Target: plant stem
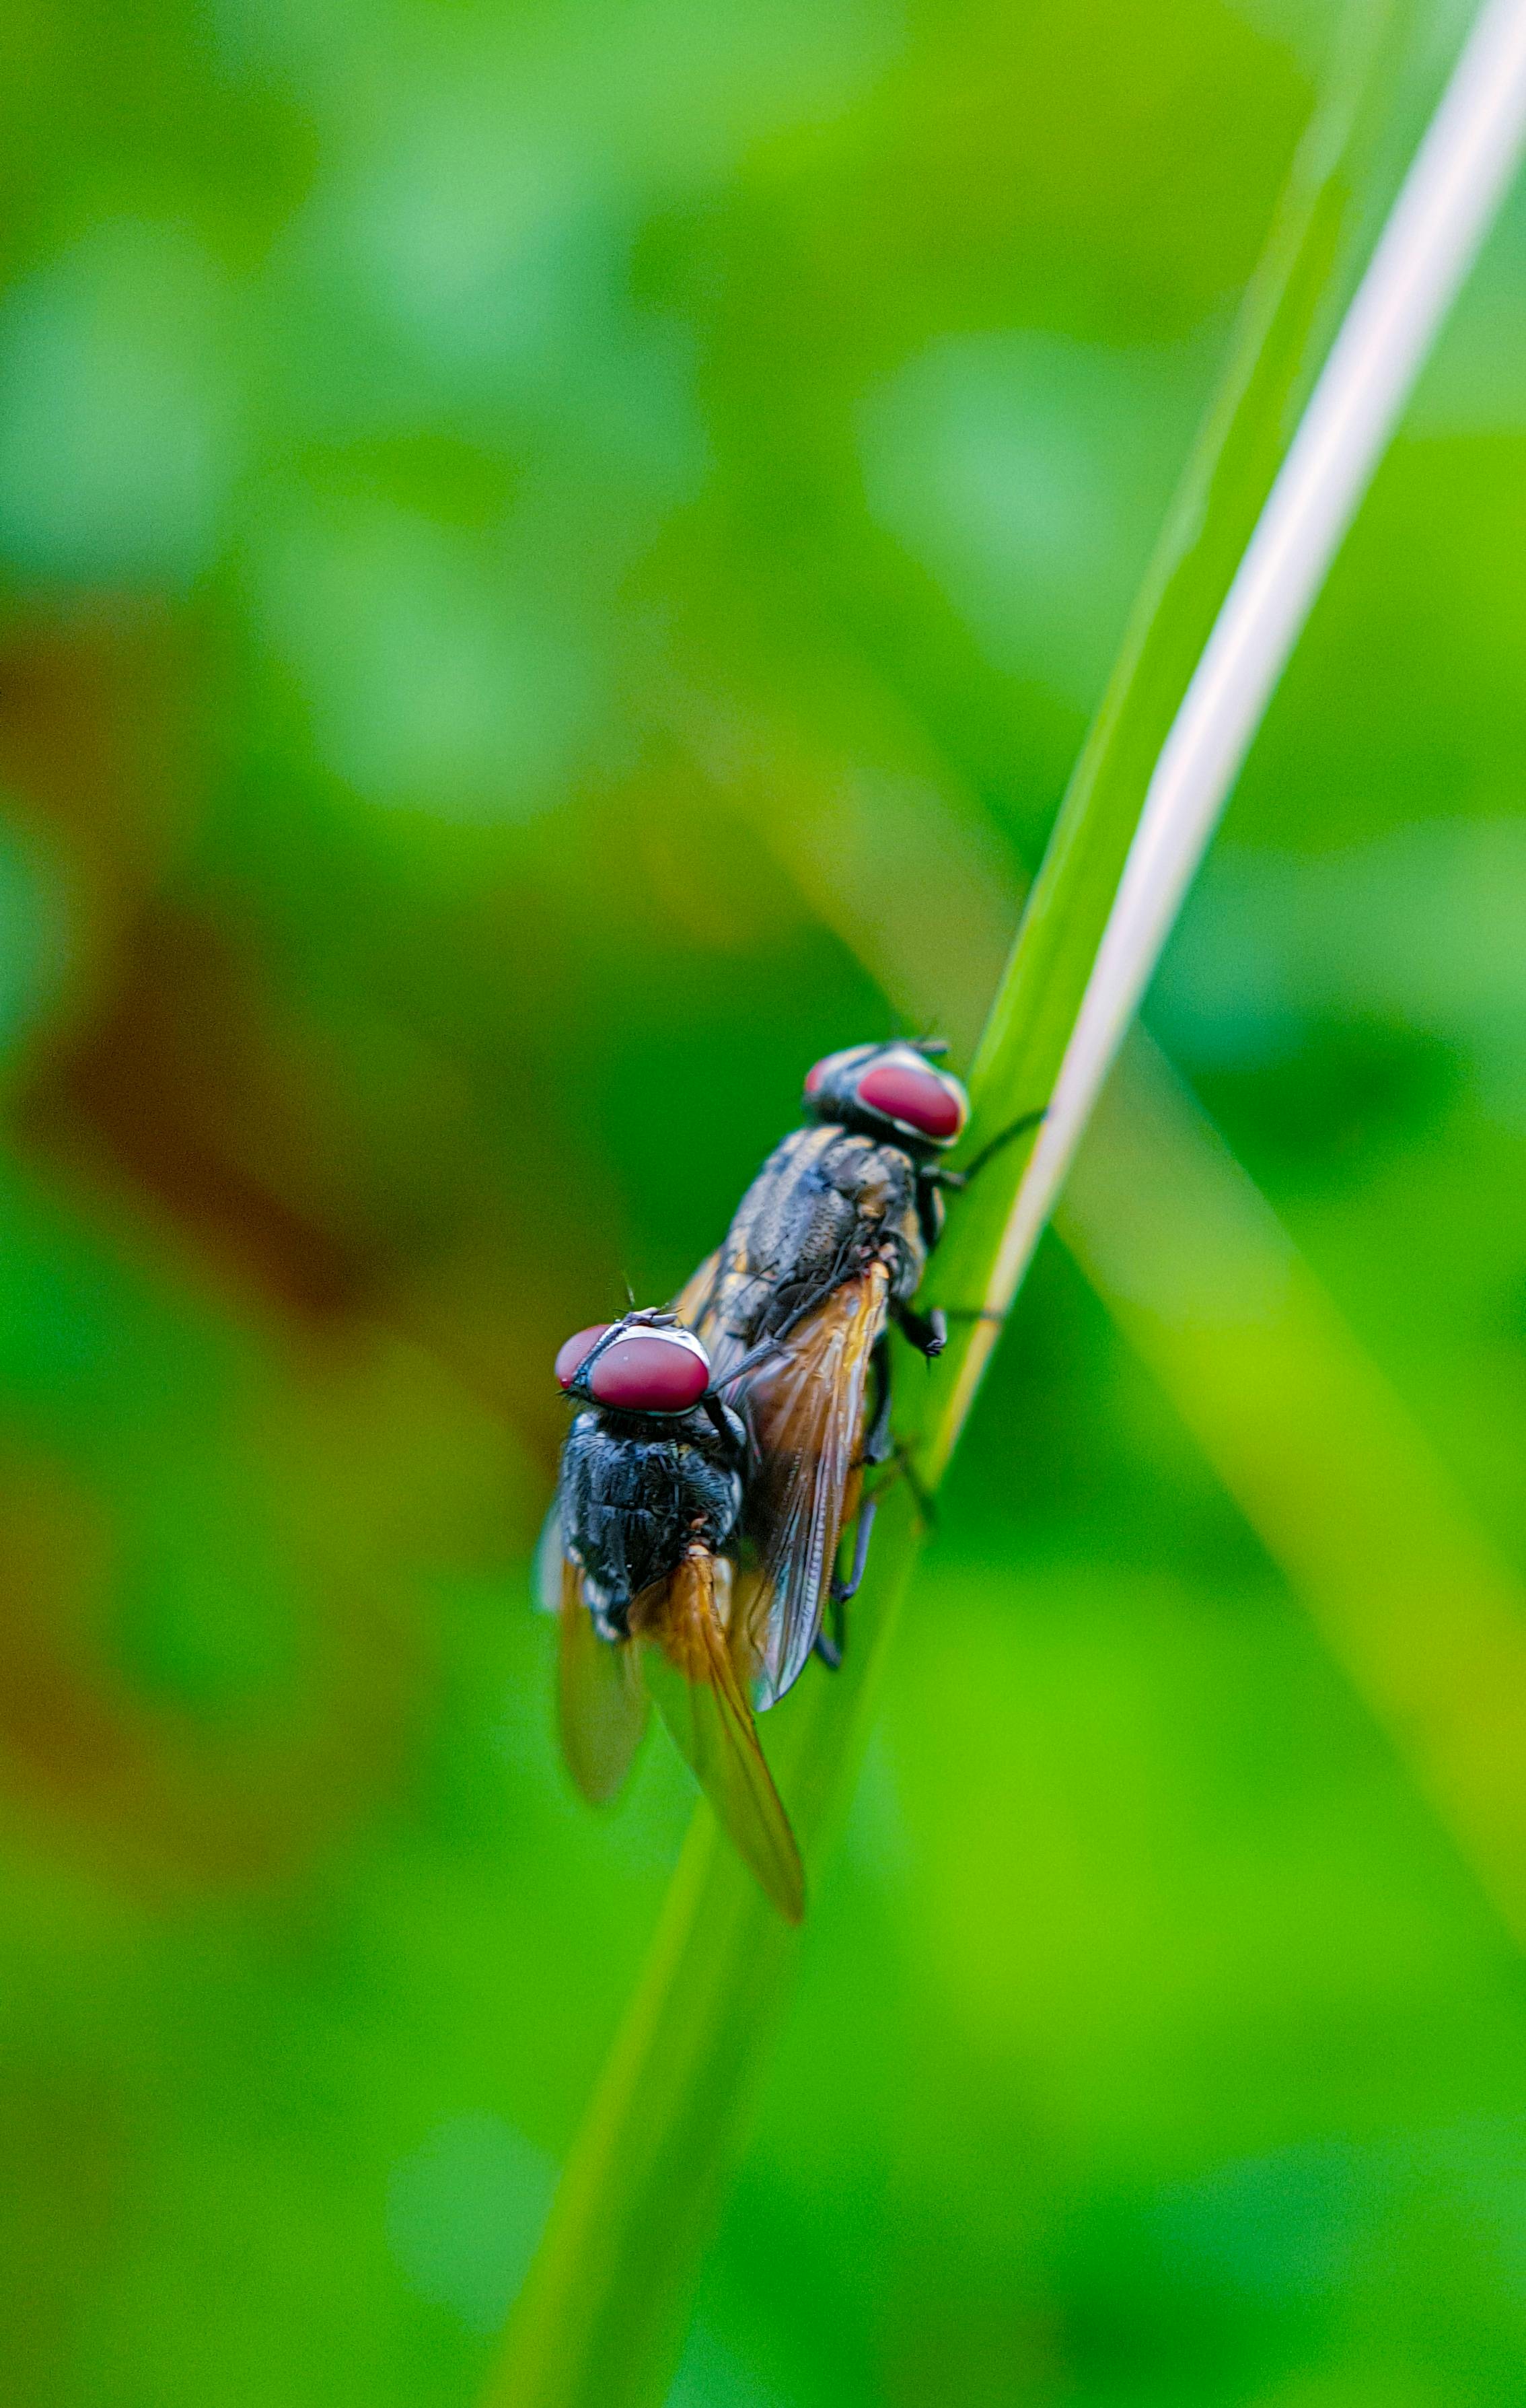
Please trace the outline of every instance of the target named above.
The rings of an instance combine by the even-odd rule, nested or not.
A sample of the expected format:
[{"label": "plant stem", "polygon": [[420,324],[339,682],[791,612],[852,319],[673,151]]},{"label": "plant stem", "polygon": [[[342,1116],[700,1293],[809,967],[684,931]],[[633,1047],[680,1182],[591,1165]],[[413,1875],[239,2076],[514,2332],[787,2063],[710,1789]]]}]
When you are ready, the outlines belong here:
[{"label": "plant stem", "polygon": [[[645,1969],[578,2134],[538,2254],[516,2310],[508,2350],[489,2398],[506,2408],[618,2408],[660,2398],[681,2344],[692,2284],[716,2219],[790,1988],[803,1935],[777,1915],[701,1800],[683,1847]],[[885,1633],[915,1559],[917,1536],[905,1484],[886,1494],[875,1532],[885,1573],[856,1600],[852,1644],[836,1677],[802,1680],[777,1725],[770,1758],[807,1862],[819,1862],[856,1760]]]},{"label": "plant stem", "polygon": [[[1048,1099],[1045,1121],[980,1293],[987,1318],[975,1325],[930,1440],[934,1462],[963,1425],[981,1372],[1127,1028],[1132,1022],[1254,736],[1436,335],[1516,173],[1526,134],[1526,0],[1490,0],[1481,14],[1420,146],[1233,579],[1153,768],[1077,1011],[1042,1092]],[[1054,847],[1059,871],[1032,909],[1075,925],[1062,848]],[[1020,931],[1013,968],[1023,960],[1025,931]]]},{"label": "plant stem", "polygon": [[[972,1072],[972,1149],[1049,1094],[1075,1025],[1155,766],[1282,461],[1288,436],[1355,277],[1359,235],[1389,195],[1395,126],[1407,126],[1419,7],[1370,5],[1353,10],[1344,73],[1302,145],[1262,261],[1249,290],[1219,394],[1186,474],[1096,723],[1071,783]],[[662,2398],[680,2347],[690,2296],[787,1995],[800,1937],[782,1926],[700,1805],[660,1922],[651,1956],[577,2142],[488,2397],[495,2408],[646,2408]],[[919,1536],[905,1483],[888,1491],[844,1669],[834,1679],[807,1677],[767,1727],[768,1750],[809,1865],[819,1860],[856,1762],[877,1664],[918,1553]],[[956,1306],[987,1294],[1030,1148],[1013,1145],[962,1203],[938,1263],[936,1295]],[[928,1387],[918,1447],[924,1480],[935,1486],[958,1440],[991,1340],[987,1324],[963,1324]]]}]

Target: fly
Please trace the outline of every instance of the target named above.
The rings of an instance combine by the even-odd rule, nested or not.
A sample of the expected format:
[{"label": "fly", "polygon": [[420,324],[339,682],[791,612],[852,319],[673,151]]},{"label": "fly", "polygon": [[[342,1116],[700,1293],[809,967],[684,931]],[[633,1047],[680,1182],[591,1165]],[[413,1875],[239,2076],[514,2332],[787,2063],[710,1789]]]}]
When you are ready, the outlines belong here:
[{"label": "fly", "polygon": [[[1025,1115],[961,1173],[942,1168],[937,1158],[962,1136],[970,1110],[963,1084],[931,1059],[945,1048],[933,1041],[857,1046],[824,1057],[805,1081],[806,1123],[778,1144],[743,1197],[721,1246],[681,1292],[674,1311],[706,1344],[725,1385],[734,1384],[758,1458],[743,1509],[762,1570],[741,1604],[759,1667],[754,1698],[761,1708],[773,1704],[793,1684],[814,1647],[834,1663],[839,1648],[821,1629],[825,1601],[850,1598],[863,1573],[875,1500],[859,1503],[863,1471],[891,1455],[890,1324],[930,1359],[948,1342],[944,1314],[918,1312],[913,1300],[944,1223],[944,1191],[961,1188],[990,1155],[1041,1117]],[[854,1562],[846,1581],[834,1576],[841,1533],[858,1513]]]},{"label": "fly", "polygon": [[[558,1383],[578,1407],[562,1453],[556,1500],[541,1544],[541,1601],[560,1617],[559,1717],[563,1752],[578,1787],[594,1803],[607,1802],[621,1787],[645,1728],[651,1697],[733,1841],[781,1914],[795,1922],[804,1914],[804,1872],[791,1827],[759,1745],[748,1692],[758,1672],[743,1619],[733,1611],[749,1453],[747,1429],[715,1385],[705,1343],[669,1313],[633,1311],[617,1323],[586,1328],[565,1342],[555,1360]],[[745,1376],[750,1357],[745,1349],[730,1376]]]}]

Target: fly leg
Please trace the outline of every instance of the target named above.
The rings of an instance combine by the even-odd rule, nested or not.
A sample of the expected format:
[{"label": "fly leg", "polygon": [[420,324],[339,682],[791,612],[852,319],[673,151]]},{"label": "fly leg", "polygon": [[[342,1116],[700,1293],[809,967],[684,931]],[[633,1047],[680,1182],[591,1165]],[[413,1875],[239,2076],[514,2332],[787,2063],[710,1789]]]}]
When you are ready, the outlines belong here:
[{"label": "fly leg", "polygon": [[834,1672],[841,1669],[846,1634],[845,1621],[841,1602],[834,1594],[828,1607],[833,1628],[830,1637],[825,1623],[818,1630],[813,1644],[813,1652],[829,1670]]},{"label": "fly leg", "polygon": [[894,1470],[891,1477],[899,1476],[906,1480],[918,1514],[925,1528],[931,1530],[935,1527],[937,1518],[934,1499],[916,1470],[911,1456],[905,1447],[898,1445],[893,1449]]},{"label": "fly leg", "polygon": [[891,1444],[886,1457],[892,1469],[877,1484],[873,1500],[876,1504],[891,1484],[899,1478],[905,1480],[918,1516],[924,1527],[930,1530],[936,1526],[937,1515],[934,1498],[917,1471],[908,1449],[898,1441]]},{"label": "fly leg", "polygon": [[830,1637],[825,1627],[819,1630],[815,1641],[815,1652],[832,1671],[840,1669],[846,1639],[846,1616],[843,1609],[860,1588],[865,1570],[869,1545],[877,1509],[877,1499],[869,1497],[861,1505],[856,1526],[852,1566],[846,1579],[834,1571],[830,1587],[829,1617],[831,1624]]},{"label": "fly leg", "polygon": [[[876,1367],[880,1387],[874,1421],[864,1443],[863,1461],[872,1464],[892,1462],[891,1478],[904,1477],[922,1524],[931,1529],[936,1520],[934,1500],[916,1471],[908,1450],[891,1440],[890,1430],[890,1374],[887,1341],[883,1336],[877,1343]],[[829,1588],[828,1623],[817,1634],[813,1650],[831,1670],[840,1669],[846,1639],[845,1605],[858,1591],[865,1571],[869,1545],[878,1501],[878,1490],[861,1503],[856,1527],[852,1565],[846,1578],[834,1572]]]},{"label": "fly leg", "polygon": [[896,1305],[891,1310],[898,1326],[909,1342],[930,1360],[944,1352],[948,1337],[946,1317],[942,1311],[935,1308],[924,1317],[907,1305]]},{"label": "fly leg", "polygon": [[[839,1608],[852,1598],[862,1584],[866,1565],[868,1549],[877,1510],[877,1499],[871,1497],[863,1501],[857,1520],[852,1567],[846,1580],[834,1573],[831,1586],[832,1601]],[[840,1651],[841,1637],[839,1614],[837,1635]]]},{"label": "fly leg", "polygon": [[[816,1634],[815,1652],[831,1670],[839,1669],[846,1639],[846,1618],[842,1610],[862,1584],[877,1505],[871,1497],[861,1503],[856,1527],[853,1563],[846,1581],[834,1571],[830,1589],[830,1636],[825,1627]],[[875,1408],[863,1442],[861,1463],[875,1467],[890,1459],[894,1451],[891,1431],[891,1381],[888,1337],[882,1331],[874,1347],[872,1365],[877,1386]]]},{"label": "fly leg", "polygon": [[735,1468],[741,1469],[746,1460],[747,1449],[745,1440],[739,1440],[734,1430],[729,1425],[725,1410],[718,1394],[711,1389],[701,1400],[705,1412],[723,1442],[727,1454]]},{"label": "fly leg", "polygon": [[964,1189],[983,1168],[1009,1143],[1038,1125],[1046,1116],[1047,1108],[1037,1108],[1020,1116],[996,1136],[962,1170],[949,1170],[929,1165],[920,1169],[919,1179],[932,1187],[958,1191]]}]

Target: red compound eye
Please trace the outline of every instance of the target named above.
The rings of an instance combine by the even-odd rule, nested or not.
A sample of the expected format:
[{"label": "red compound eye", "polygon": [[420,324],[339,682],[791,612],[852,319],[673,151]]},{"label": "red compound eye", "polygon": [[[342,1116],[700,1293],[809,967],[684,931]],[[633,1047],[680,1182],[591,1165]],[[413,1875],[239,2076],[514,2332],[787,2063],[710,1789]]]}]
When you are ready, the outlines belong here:
[{"label": "red compound eye", "polygon": [[592,1368],[589,1384],[594,1399],[601,1404],[628,1411],[676,1413],[686,1412],[698,1402],[709,1384],[709,1365],[703,1352],[680,1339],[649,1331],[617,1339],[601,1355]]},{"label": "red compound eye", "polygon": [[804,1091],[806,1096],[813,1096],[818,1092],[827,1069],[829,1057],[816,1063],[808,1073],[805,1081]]},{"label": "red compound eye", "polygon": [[554,1371],[559,1385],[564,1391],[569,1387],[592,1348],[613,1325],[600,1324],[584,1328],[564,1341],[555,1357]]},{"label": "red compound eye", "polygon": [[890,1061],[870,1068],[859,1081],[856,1093],[861,1104],[915,1129],[930,1140],[947,1141],[960,1134],[967,1113],[961,1092],[932,1070],[905,1062]]}]

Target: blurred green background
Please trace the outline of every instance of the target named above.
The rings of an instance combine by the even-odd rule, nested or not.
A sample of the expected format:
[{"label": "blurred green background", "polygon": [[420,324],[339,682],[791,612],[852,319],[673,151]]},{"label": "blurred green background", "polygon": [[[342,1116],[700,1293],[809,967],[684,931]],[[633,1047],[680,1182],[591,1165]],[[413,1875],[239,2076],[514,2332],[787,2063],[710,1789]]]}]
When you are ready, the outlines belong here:
[{"label": "blurred green background", "polygon": [[[17,2408],[422,2408],[478,2395],[690,1812],[692,1786],[661,1739],[600,1821],[573,1800],[553,1752],[548,1628],[529,1609],[528,1555],[561,1429],[548,1362],[556,1343],[607,1312],[669,1292],[716,1238],[816,1054],[897,1025],[942,1023],[964,1057],[1306,115],[1331,13],[1312,0],[13,0],[0,30],[0,2261],[4,2400]],[[706,2277],[676,2408],[1482,2408],[1526,2391],[1526,1987],[1507,1881],[1256,1536],[1139,1347],[1130,1196],[1115,1178],[1106,1245],[1047,1241],[948,1494],[941,1533],[898,1638],[845,1844],[820,1882],[793,2017]],[[1526,1565],[1526,211],[1518,202],[1484,258],[1318,613],[1190,909],[1151,1005],[1154,1029],[1415,1426],[1460,1529]],[[1254,1444],[1295,1529],[1300,1481],[1275,1418]],[[1192,1251],[1188,1189],[1157,1181],[1144,1214]],[[1198,1324],[1183,1308],[1162,1341],[1191,1387]]]}]

